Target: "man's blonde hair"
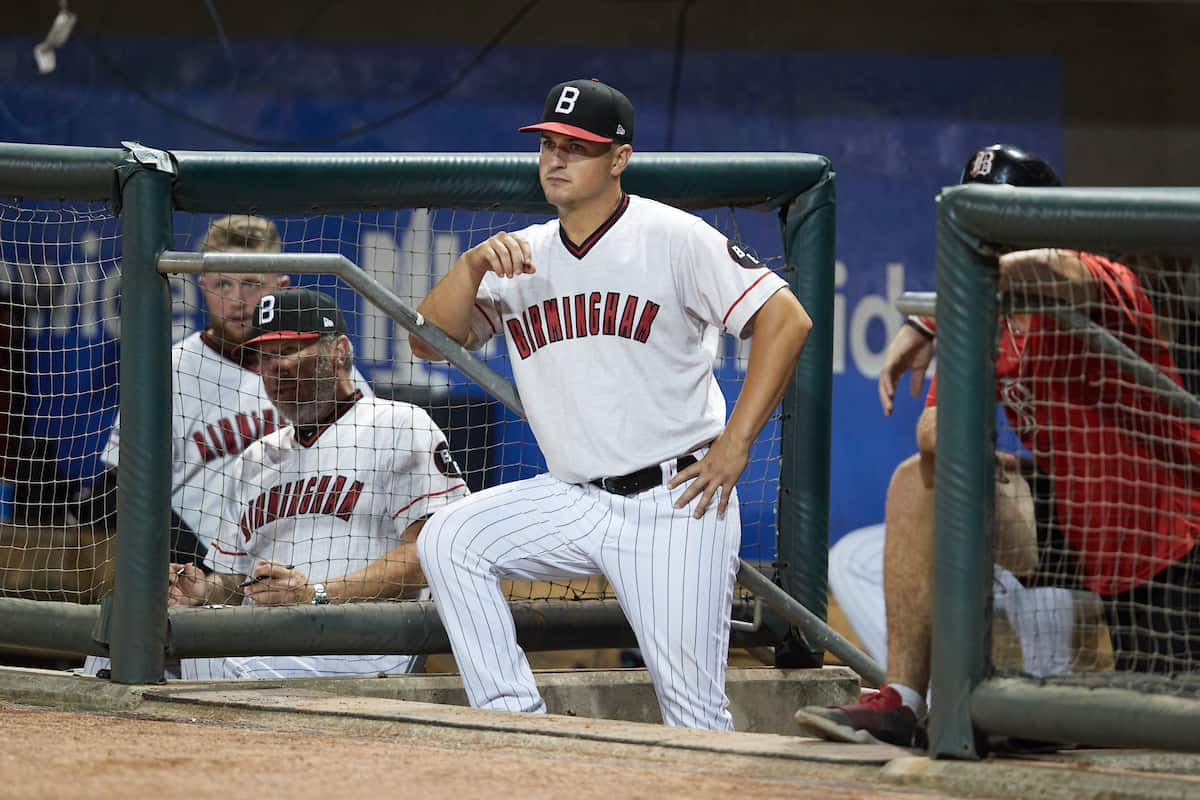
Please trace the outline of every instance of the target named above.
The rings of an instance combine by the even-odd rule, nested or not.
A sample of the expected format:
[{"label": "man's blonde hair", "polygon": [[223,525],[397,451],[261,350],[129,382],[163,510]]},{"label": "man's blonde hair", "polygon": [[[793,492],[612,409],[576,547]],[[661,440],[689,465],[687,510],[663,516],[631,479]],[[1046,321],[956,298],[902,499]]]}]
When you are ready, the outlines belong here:
[{"label": "man's blonde hair", "polygon": [[259,252],[274,253],[281,252],[282,248],[278,229],[272,221],[262,217],[242,214],[223,217],[212,222],[200,244],[200,251],[205,252],[221,252],[236,248]]}]

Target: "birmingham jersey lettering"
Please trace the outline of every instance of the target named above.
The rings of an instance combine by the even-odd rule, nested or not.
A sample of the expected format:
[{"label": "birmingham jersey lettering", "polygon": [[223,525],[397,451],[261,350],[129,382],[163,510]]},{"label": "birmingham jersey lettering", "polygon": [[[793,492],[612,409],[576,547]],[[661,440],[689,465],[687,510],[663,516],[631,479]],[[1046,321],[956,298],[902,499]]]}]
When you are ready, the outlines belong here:
[{"label": "birmingham jersey lettering", "polygon": [[254,443],[241,458],[239,474],[233,477],[221,533],[206,560],[216,571],[249,575],[259,559],[295,565],[313,583],[326,581],[365,567],[401,543],[401,537],[407,526],[468,492],[458,471],[446,469],[445,437],[424,411],[410,404],[362,397],[311,440],[302,441],[291,425]]},{"label": "birmingham jersey lettering", "polygon": [[[722,330],[738,335],[755,311],[786,283],[698,217],[650,199],[625,194],[613,215],[579,246],[567,239],[556,219],[516,233],[530,244],[536,273],[506,280],[488,272],[478,291],[472,332],[480,343],[504,330],[515,376],[531,425],[554,477],[576,484],[604,476],[621,475],[696,449],[718,437],[725,424],[726,405],[712,370]],[[614,377],[631,372],[652,380],[623,381]]]},{"label": "birmingham jersey lettering", "polygon": [[198,454],[205,463],[228,456],[237,454],[252,442],[273,431],[277,428],[276,412],[272,407],[246,413],[237,413],[233,419],[226,417],[206,426],[206,431],[193,431],[192,436]]},{"label": "birmingham jersey lettering", "polygon": [[546,346],[560,341],[599,335],[620,337],[642,343],[649,341],[653,323],[660,307],[656,302],[614,292],[590,292],[546,300],[540,305],[531,305],[518,317],[506,320],[506,326],[513,345],[523,361]]},{"label": "birmingham jersey lettering", "polygon": [[276,486],[258,496],[242,513],[238,525],[247,543],[258,528],[282,518],[308,514],[321,514],[333,516],[347,523],[361,496],[364,485],[362,481],[346,475],[325,475],[312,477],[307,480],[300,479]]}]

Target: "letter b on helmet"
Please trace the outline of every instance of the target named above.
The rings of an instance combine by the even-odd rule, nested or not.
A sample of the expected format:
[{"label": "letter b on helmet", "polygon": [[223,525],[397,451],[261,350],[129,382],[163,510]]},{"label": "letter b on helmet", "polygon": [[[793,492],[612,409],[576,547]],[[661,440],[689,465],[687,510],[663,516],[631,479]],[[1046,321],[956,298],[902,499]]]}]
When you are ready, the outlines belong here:
[{"label": "letter b on helmet", "polygon": [[966,162],[960,179],[960,183],[979,183],[1031,187],[1061,186],[1062,182],[1047,162],[1035,155],[1011,145],[997,144],[976,151]]}]

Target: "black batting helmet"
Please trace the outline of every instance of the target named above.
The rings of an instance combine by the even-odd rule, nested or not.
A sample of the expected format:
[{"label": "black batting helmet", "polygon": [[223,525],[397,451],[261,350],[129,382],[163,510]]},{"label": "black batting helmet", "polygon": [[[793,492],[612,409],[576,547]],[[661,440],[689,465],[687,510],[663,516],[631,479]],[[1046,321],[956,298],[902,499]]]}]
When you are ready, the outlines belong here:
[{"label": "black batting helmet", "polygon": [[1037,156],[1012,145],[996,144],[976,151],[966,162],[960,179],[960,183],[978,183],[1032,187],[1062,187],[1062,182],[1049,164]]}]

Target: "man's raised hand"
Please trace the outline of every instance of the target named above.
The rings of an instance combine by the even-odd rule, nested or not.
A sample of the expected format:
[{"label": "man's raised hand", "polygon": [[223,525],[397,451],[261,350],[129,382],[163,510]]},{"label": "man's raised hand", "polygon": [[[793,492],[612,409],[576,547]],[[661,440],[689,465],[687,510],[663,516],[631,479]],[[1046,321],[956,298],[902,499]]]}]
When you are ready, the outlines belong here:
[{"label": "man's raised hand", "polygon": [[512,278],[522,274],[533,274],[536,270],[532,262],[532,251],[527,241],[507,232],[500,232],[467,251],[463,256],[472,270],[479,276],[489,271],[501,277]]}]

